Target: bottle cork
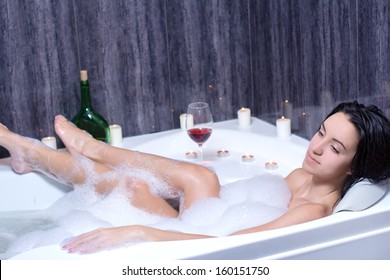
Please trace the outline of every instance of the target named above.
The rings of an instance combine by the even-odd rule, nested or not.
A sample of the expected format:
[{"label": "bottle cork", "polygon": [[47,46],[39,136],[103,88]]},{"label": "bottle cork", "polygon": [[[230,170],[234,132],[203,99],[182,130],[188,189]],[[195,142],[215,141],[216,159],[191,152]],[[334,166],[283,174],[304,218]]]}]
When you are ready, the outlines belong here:
[{"label": "bottle cork", "polygon": [[80,77],[81,81],[87,81],[88,79],[88,75],[86,70],[81,70],[80,73]]}]

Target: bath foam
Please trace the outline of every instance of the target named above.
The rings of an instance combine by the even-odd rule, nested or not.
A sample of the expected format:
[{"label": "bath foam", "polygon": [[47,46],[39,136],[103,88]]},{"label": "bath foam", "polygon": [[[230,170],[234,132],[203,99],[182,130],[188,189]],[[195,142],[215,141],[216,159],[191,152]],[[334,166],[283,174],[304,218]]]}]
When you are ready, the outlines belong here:
[{"label": "bath foam", "polygon": [[[90,161],[80,157],[78,164],[88,175],[83,185],[74,185],[74,191],[66,194],[46,210],[5,213],[7,215],[0,218],[0,225],[5,225],[1,228],[0,245],[0,259],[6,259],[16,254],[41,246],[59,244],[65,239],[102,227],[108,227],[135,224],[152,224],[165,218],[148,213],[132,206],[129,201],[131,196],[125,187],[126,179],[131,178],[132,181],[143,180],[149,183],[152,190],[166,196],[172,191],[165,182],[160,182],[149,173],[134,169],[119,167],[102,175],[96,176]],[[98,182],[111,180],[119,181],[117,187],[108,194],[99,194],[95,192],[95,186]],[[61,181],[67,181],[67,178],[61,178]],[[14,222],[18,220],[16,230]]]},{"label": "bath foam", "polygon": [[[85,185],[75,187],[74,191],[67,194],[47,209],[34,214],[34,219],[48,221],[46,226],[35,228],[28,227],[21,233],[10,233],[12,240],[7,240],[9,247],[7,251],[0,251],[0,259],[6,259],[18,253],[26,251],[36,247],[62,243],[65,240],[100,227],[106,227],[141,224],[163,229],[193,233],[197,233],[218,236],[223,236],[245,228],[256,226],[272,220],[286,212],[291,195],[287,186],[280,176],[266,174],[222,186],[219,198],[206,199],[196,203],[177,218],[167,218],[152,214],[134,207],[129,202],[128,192],[119,186],[107,195],[100,195],[96,193],[90,181]],[[132,169],[127,171],[125,176],[136,177],[150,183],[155,192],[168,196],[177,194],[172,192],[171,188],[164,182],[160,182],[155,178],[151,178],[149,174]],[[31,220],[31,213],[20,213],[20,220]],[[108,177],[116,174],[107,174]]]},{"label": "bath foam", "polygon": [[42,211],[18,211],[16,212],[2,212],[0,218],[0,259],[6,259],[17,253],[22,252],[37,247],[37,244],[41,244],[41,238],[42,234],[56,227],[56,224]]},{"label": "bath foam", "polygon": [[[84,211],[89,213],[94,217],[102,221],[108,222],[112,226],[120,226],[134,224],[152,224],[163,219],[163,217],[152,214],[132,206],[131,201],[132,196],[131,189],[133,183],[137,183],[139,180],[147,182],[152,192],[168,198],[172,189],[165,182],[161,182],[149,173],[141,170],[121,167],[96,179],[96,176],[92,176],[82,185],[76,185],[73,192],[69,193],[55,203],[50,209],[51,215],[56,219],[60,218],[65,215],[69,215],[73,210],[78,210],[78,214]],[[99,194],[94,191],[94,186],[102,181],[107,182],[113,180],[118,182],[117,186],[110,192],[106,194]],[[75,235],[79,233],[72,229],[72,231]]]},{"label": "bath foam", "polygon": [[221,187],[220,197],[202,200],[195,203],[181,215],[179,220],[164,222],[154,226],[158,228],[218,236],[224,236],[246,228],[252,227],[266,223],[278,217],[287,211],[288,205],[291,197],[291,193],[283,178],[277,175],[265,174],[227,184]]}]

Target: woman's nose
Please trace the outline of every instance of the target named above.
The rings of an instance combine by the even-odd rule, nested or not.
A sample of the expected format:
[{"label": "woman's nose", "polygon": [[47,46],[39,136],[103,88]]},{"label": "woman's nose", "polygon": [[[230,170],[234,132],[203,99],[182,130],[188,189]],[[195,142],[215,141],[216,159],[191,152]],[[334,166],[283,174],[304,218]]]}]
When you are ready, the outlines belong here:
[{"label": "woman's nose", "polygon": [[322,141],[318,141],[320,142],[317,142],[312,145],[312,149],[313,153],[315,153],[317,155],[322,155],[323,151],[323,145]]}]

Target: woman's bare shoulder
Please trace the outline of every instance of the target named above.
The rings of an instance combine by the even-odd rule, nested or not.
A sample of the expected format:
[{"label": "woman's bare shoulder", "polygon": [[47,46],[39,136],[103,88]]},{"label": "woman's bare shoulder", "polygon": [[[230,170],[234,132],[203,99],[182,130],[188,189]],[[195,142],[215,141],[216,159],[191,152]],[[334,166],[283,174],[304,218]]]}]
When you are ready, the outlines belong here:
[{"label": "woman's bare shoulder", "polygon": [[302,168],[298,168],[294,170],[289,174],[289,175],[285,177],[285,180],[290,189],[294,192],[295,191],[305,184],[308,180],[308,178],[309,174]]},{"label": "woman's bare shoulder", "polygon": [[297,168],[295,169],[291,172],[290,173],[286,178],[288,177],[295,176],[299,176],[303,174],[306,174],[306,171],[302,168]]}]

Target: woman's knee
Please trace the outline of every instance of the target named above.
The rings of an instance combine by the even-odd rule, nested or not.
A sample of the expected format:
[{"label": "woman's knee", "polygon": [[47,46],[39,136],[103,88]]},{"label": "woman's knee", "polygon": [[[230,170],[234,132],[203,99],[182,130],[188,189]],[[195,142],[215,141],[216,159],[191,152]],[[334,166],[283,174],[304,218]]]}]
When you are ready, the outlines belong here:
[{"label": "woman's knee", "polygon": [[190,177],[192,182],[188,186],[189,192],[194,192],[198,193],[198,195],[206,197],[214,197],[218,196],[220,190],[220,186],[218,178],[215,172],[204,166],[197,165],[192,167],[192,171],[189,173],[192,173]]},{"label": "woman's knee", "polygon": [[136,180],[138,181],[132,181],[127,184],[127,190],[133,195],[137,197],[142,197],[151,195],[150,188],[148,184],[146,182],[140,181]]},{"label": "woman's knee", "polygon": [[[208,188],[211,191],[218,194],[220,190],[220,186],[218,178],[215,172],[209,169],[204,167],[206,169],[204,173],[203,171],[203,176],[201,184]],[[207,182],[206,183],[206,184],[203,183]]]}]

